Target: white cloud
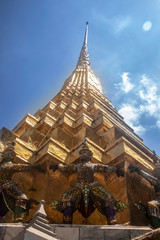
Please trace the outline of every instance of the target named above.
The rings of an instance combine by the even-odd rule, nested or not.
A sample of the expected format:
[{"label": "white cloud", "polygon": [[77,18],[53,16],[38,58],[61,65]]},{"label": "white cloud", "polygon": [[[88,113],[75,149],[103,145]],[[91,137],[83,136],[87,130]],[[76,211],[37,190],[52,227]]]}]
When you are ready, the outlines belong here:
[{"label": "white cloud", "polygon": [[143,25],[142,27],[144,31],[149,31],[152,27],[152,22],[150,21],[146,21]]},{"label": "white cloud", "polygon": [[160,127],[160,121],[159,119],[156,123],[156,125],[159,129]]},{"label": "white cloud", "polygon": [[140,90],[139,93],[139,97],[143,100],[144,100],[149,103],[151,103],[157,100],[157,92],[156,94],[157,90],[157,87],[155,86],[151,86],[150,89]]},{"label": "white cloud", "polygon": [[150,104],[154,102],[155,101],[157,101],[158,95],[157,97],[157,92],[158,88],[156,83],[154,83],[152,79],[148,78],[144,73],[142,76],[141,82],[140,80],[140,84],[139,88],[140,86],[139,94],[140,98],[144,100]]},{"label": "white cloud", "polygon": [[135,126],[133,125],[132,127],[137,134],[142,134],[147,130],[141,125]]},{"label": "white cloud", "polygon": [[157,83],[156,83],[150,78],[145,75],[142,75],[142,78],[140,82],[138,94],[141,101],[140,108],[142,112],[147,114],[148,115],[156,118],[157,119],[160,115],[160,96],[158,93],[158,87]]},{"label": "white cloud", "polygon": [[121,108],[119,109],[119,113],[124,117],[124,121],[132,128],[133,128],[136,133],[139,134],[143,134],[141,133],[145,132],[145,128],[141,125],[139,123],[139,119],[141,114],[140,113],[139,109],[137,108],[133,105],[127,104],[123,104]]},{"label": "white cloud", "polygon": [[[140,76],[140,80],[138,83],[138,78],[134,80],[137,81],[136,87],[132,84],[131,80],[128,76],[129,73],[124,73],[120,76],[122,77],[122,81],[121,82],[117,84],[125,95],[125,102],[127,102],[127,104],[123,102],[119,110],[119,113],[123,116],[126,123],[135,130],[136,133],[143,133],[145,130],[145,124],[144,120],[146,116],[151,118],[151,122],[155,121],[154,125],[149,127],[156,127],[160,128],[160,88],[158,84],[155,80],[150,78],[144,74]],[[129,92],[131,92],[131,94],[125,94]]]},{"label": "white cloud", "polygon": [[120,114],[124,117],[127,122],[136,122],[139,118],[137,110],[135,107],[129,104],[123,104],[120,110],[119,111]]},{"label": "white cloud", "polygon": [[147,87],[149,87],[151,82],[151,79],[144,74],[141,76],[140,84],[141,82],[142,84],[143,85]]},{"label": "white cloud", "polygon": [[154,104],[143,104],[145,105],[141,104],[140,107],[141,112],[144,113],[144,112],[151,116],[154,116],[157,110],[157,106]]},{"label": "white cloud", "polygon": [[130,92],[133,88],[135,86],[130,82],[130,78],[128,77],[129,73],[127,72],[122,72],[124,73],[120,76],[122,77],[121,89],[126,93]]}]

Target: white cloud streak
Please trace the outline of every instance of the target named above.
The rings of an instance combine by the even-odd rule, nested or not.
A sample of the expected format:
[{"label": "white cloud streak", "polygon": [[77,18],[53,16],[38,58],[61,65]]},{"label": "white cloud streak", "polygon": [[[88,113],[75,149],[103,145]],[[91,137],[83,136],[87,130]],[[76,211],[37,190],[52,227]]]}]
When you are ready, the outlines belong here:
[{"label": "white cloud streak", "polygon": [[113,31],[116,35],[117,34],[121,32],[125,29],[129,27],[132,22],[132,20],[130,16],[118,16],[110,18],[108,18],[105,16],[101,14],[94,13],[95,17],[99,20],[105,24],[109,25],[109,26]]},{"label": "white cloud streak", "polygon": [[126,93],[130,92],[133,88],[135,86],[130,82],[130,78],[128,77],[129,73],[128,72],[124,72],[121,76],[122,78],[122,82],[121,86],[122,90]]},{"label": "white cloud streak", "polygon": [[128,27],[131,23],[132,22],[130,17],[128,16],[120,16],[112,19],[113,28],[115,33],[118,33],[122,31]]}]

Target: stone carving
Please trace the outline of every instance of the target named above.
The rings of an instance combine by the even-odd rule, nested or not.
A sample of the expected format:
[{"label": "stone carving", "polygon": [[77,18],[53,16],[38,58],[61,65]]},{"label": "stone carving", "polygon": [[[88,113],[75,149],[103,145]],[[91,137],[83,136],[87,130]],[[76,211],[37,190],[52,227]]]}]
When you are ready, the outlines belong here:
[{"label": "stone carving", "polygon": [[107,165],[99,164],[95,164],[90,162],[92,156],[92,152],[88,149],[87,140],[85,139],[83,146],[79,153],[81,154],[78,160],[82,163],[76,164],[71,164],[67,166],[61,165],[63,164],[55,165],[50,167],[54,171],[58,169],[63,172],[67,172],[71,173],[76,172],[77,174],[77,178],[78,182],[64,193],[62,195],[61,200],[52,203],[49,205],[63,213],[64,218],[62,222],[70,224],[72,223],[73,213],[78,209],[81,214],[86,218],[90,216],[94,211],[96,207],[102,214],[106,216],[108,224],[112,225],[117,223],[115,215],[117,211],[121,211],[122,209],[128,207],[124,203],[115,200],[111,193],[110,193],[97,182],[94,181],[94,172],[102,172],[100,173],[108,172],[116,172],[118,176],[123,175],[123,171],[115,167],[111,167]]},{"label": "stone carving", "polygon": [[47,215],[44,208],[45,201],[41,199],[39,208],[37,211],[34,215],[32,220],[31,220],[29,224],[24,231],[25,231],[24,238],[24,240],[34,239],[53,240],[60,240],[53,231],[53,228],[49,225],[47,220],[46,219]]}]

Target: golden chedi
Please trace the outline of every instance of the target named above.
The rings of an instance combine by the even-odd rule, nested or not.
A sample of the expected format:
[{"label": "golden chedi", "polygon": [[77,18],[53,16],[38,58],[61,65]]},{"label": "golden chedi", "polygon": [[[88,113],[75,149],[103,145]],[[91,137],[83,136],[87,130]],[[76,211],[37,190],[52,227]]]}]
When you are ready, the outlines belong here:
[{"label": "golden chedi", "polygon": [[[136,166],[152,175],[155,168],[153,157],[153,152],[144,145],[142,139],[124,122],[123,118],[113,106],[110,100],[103,95],[102,87],[100,81],[94,74],[91,68],[87,45],[88,25],[87,23],[84,40],[76,68],[65,82],[59,93],[42,109],[37,111],[34,115],[28,114],[19,122],[12,131],[2,127],[0,134],[0,151],[3,152],[6,145],[9,141],[15,143],[14,150],[16,154],[14,158],[14,163],[33,164],[37,164],[46,169],[45,174],[36,170],[23,173],[15,173],[12,177],[12,181],[18,185],[28,198],[32,198],[39,202],[42,198],[46,201],[45,208],[50,222],[62,223],[63,219],[62,213],[54,210],[48,205],[54,201],[59,200],[64,192],[77,182],[77,173],[65,173],[58,170],[54,172],[50,169],[50,166],[61,163],[67,165],[75,163],[79,156],[81,148],[86,136],[89,149],[92,153],[92,162],[123,169],[125,175],[118,177],[115,172],[95,173],[94,176],[95,181],[99,183],[112,194],[117,201],[120,200],[128,205],[128,209],[116,215],[118,224],[123,224],[128,222],[133,225],[143,225],[148,224],[145,216],[140,213],[134,204],[139,201],[143,203],[153,200],[154,194],[154,189],[149,182],[136,173],[131,174],[127,167],[131,164]],[[73,224],[106,224],[106,217],[96,210],[90,217],[84,218],[77,210],[73,217]],[[29,212],[29,216],[23,220],[26,221],[31,218],[37,208],[36,207]],[[8,215],[3,221],[12,221],[12,214]]]}]

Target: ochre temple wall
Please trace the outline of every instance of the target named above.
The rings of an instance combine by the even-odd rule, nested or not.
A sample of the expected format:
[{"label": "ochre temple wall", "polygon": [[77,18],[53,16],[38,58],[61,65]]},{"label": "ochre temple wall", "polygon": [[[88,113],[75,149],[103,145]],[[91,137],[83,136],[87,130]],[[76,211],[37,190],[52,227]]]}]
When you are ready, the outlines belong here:
[{"label": "ochre temple wall", "polygon": [[[59,212],[52,209],[49,204],[56,200],[60,199],[62,194],[74,184],[77,182],[77,174],[62,173],[57,169],[54,173],[52,170],[48,170],[46,174],[40,173],[36,170],[33,170],[33,172],[27,173],[16,173],[13,177],[13,181],[17,183],[26,194],[30,198],[32,198],[38,201],[44,199],[46,203],[45,208],[50,222],[63,223],[63,215]],[[115,173],[105,174],[95,173],[95,181],[99,182],[102,186],[106,188],[117,200],[120,200],[128,204],[125,177],[119,177],[119,179]],[[77,210],[74,214],[73,220],[73,224],[84,224],[101,225],[106,224],[106,217],[101,214],[98,210],[94,210],[96,211],[87,219],[83,218],[81,214]],[[121,224],[129,222],[129,210],[127,209],[123,211],[125,212],[117,213],[117,219],[119,224]],[[30,220],[37,209],[36,205],[34,208],[30,210],[27,220]]]},{"label": "ochre temple wall", "polygon": [[141,213],[135,205],[135,203],[139,203],[140,202],[145,205],[147,205],[147,201],[148,202],[152,200],[155,199],[156,195],[154,189],[154,187],[146,180],[142,177],[136,173],[127,173],[126,176],[127,188],[128,200],[129,204],[130,224],[133,225],[148,225],[149,223],[149,221],[145,215]]}]

